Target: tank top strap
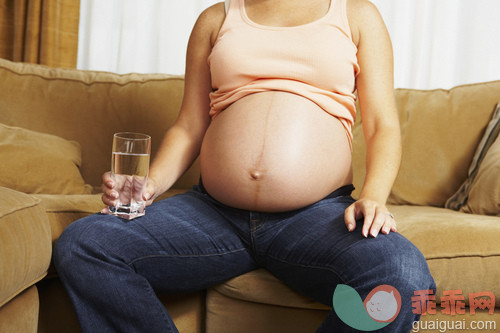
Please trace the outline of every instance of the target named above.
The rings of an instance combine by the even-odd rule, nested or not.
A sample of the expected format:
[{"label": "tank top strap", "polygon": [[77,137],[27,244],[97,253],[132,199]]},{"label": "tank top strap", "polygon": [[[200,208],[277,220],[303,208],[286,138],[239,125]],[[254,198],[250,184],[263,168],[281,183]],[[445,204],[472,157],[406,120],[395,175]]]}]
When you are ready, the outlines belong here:
[{"label": "tank top strap", "polygon": [[225,0],[226,12],[226,17],[223,26],[231,26],[238,25],[242,23],[241,14],[241,6],[244,6],[244,0]]},{"label": "tank top strap", "polygon": [[347,34],[350,39],[352,37],[351,32],[347,15],[347,0],[331,0],[330,7],[329,11],[327,15],[330,23],[334,24],[343,30],[345,34]]}]

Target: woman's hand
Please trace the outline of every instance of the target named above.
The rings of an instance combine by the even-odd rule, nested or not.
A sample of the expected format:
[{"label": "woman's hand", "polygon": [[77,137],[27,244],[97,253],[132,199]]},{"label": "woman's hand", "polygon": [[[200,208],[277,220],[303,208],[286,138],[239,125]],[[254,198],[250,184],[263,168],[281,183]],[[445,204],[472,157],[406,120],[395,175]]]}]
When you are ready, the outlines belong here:
[{"label": "woman's hand", "polygon": [[364,219],[362,230],[362,234],[365,238],[369,236],[376,237],[381,232],[384,234],[388,234],[391,232],[397,232],[396,222],[393,215],[388,210],[386,206],[378,203],[376,201],[365,199],[360,199],[347,208],[344,215],[347,228],[349,231],[353,231],[356,227],[356,221],[363,217]]},{"label": "woman's hand", "polygon": [[[108,206],[116,206],[118,202],[117,201],[119,194],[117,190],[115,190],[116,184],[110,172],[105,172],[102,177],[102,182],[101,189],[103,193],[102,200],[106,207],[100,211],[104,214],[109,214],[110,212]],[[156,189],[156,183],[153,178],[148,178],[147,184],[145,189],[142,195],[144,201],[146,201],[146,206],[150,206],[153,201],[159,194]]]}]

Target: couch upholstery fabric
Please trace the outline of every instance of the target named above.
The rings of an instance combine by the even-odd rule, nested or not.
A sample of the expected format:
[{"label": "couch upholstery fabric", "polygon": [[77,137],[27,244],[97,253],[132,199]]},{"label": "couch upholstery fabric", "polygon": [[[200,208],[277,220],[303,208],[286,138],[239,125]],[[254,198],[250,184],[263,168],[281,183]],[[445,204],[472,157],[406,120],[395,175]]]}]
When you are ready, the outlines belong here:
[{"label": "couch upholstery fabric", "polygon": [[[152,155],[156,151],[164,133],[176,118],[182,98],[184,81],[182,77],[162,74],[128,74],[120,75],[103,72],[88,72],[70,69],[53,68],[0,60],[0,123],[50,134],[69,140],[77,141],[82,146],[82,159],[81,172],[86,183],[99,187],[103,170],[110,170],[110,156],[113,134],[125,130],[147,133],[152,136]],[[185,188],[191,185],[181,181],[179,185]]]},{"label": "couch upholstery fabric", "polygon": [[[463,85],[447,90],[440,89],[430,90],[397,89],[395,93],[402,132],[403,152],[401,167],[390,196],[389,203],[443,207],[447,199],[452,196],[466,178],[469,165],[485,128],[490,120],[496,104],[500,101],[500,81]],[[357,138],[354,144],[353,168],[356,172],[354,182],[359,190],[364,178],[365,148],[361,126],[356,126],[353,133]],[[361,117],[357,118],[360,123]]]},{"label": "couch upholstery fabric", "polygon": [[[6,312],[14,306],[25,290],[36,294],[33,284],[46,274],[51,246],[66,227],[76,219],[101,210],[99,187],[102,173],[109,170],[112,134],[121,131],[137,131],[152,135],[152,151],[154,155],[166,129],[173,124],[181,103],[184,82],[182,77],[159,74],[117,74],[52,68],[0,60],[0,123],[56,136],[64,140],[77,142],[81,147],[82,160],[79,170],[84,183],[93,186],[93,194],[25,194],[0,187],[0,238],[2,242],[12,234],[19,236],[18,240],[0,244],[1,258],[7,263],[0,276],[0,332]],[[422,251],[437,282],[438,315],[423,317],[424,321],[446,320],[447,316],[440,313],[439,296],[446,290],[461,289],[466,297],[469,292],[492,291],[497,297],[497,310],[493,316],[481,311],[474,317],[467,315],[451,318],[458,320],[496,320],[500,325],[500,242],[500,217],[453,211],[442,207],[467,179],[469,167],[496,105],[500,100],[500,80],[456,87],[449,90],[395,90],[403,137],[403,158],[400,172],[390,197],[390,208],[396,217],[399,231]],[[188,295],[159,295],[182,332],[311,332],[322,320],[328,308],[295,293],[264,270],[257,270],[203,291]],[[51,270],[49,275],[37,284],[41,301],[38,332],[78,332],[78,323],[55,271]],[[359,193],[364,176],[365,148],[361,124],[363,119],[358,118],[354,127],[353,160],[355,196]],[[184,191],[199,181],[199,166],[197,162],[163,198]],[[495,141],[484,168],[495,171],[498,166]],[[31,296],[30,304],[20,316],[28,318],[37,305]],[[499,179],[494,177],[486,179],[486,184]]]},{"label": "couch upholstery fabric", "polygon": [[[498,136],[486,153],[484,158],[478,168],[477,174],[471,185],[467,203],[461,210],[468,213],[500,216],[500,136]],[[499,116],[500,114],[500,105],[499,107]]]},{"label": "couch upholstery fabric", "polygon": [[35,283],[39,281],[47,274],[47,270],[51,257],[51,233],[49,223],[44,210],[39,204],[39,200],[28,195],[5,187],[0,187],[0,314],[0,332],[36,332],[38,326],[39,298]]},{"label": "couch upholstery fabric", "polygon": [[11,299],[43,278],[46,274],[51,255],[50,239],[51,235],[47,217],[42,207],[39,206],[39,201],[24,194],[4,187],[0,187],[0,232],[0,288],[0,307],[5,304]]},{"label": "couch upholstery fabric", "polygon": [[12,332],[33,333],[37,332],[39,317],[39,298],[36,286],[32,286],[22,292],[7,304],[1,307],[0,316],[0,332]]},{"label": "couch upholstery fabric", "polygon": [[81,162],[81,148],[78,142],[70,141],[51,135],[21,128],[8,126],[0,124],[0,155],[2,159],[0,166],[0,173],[2,177],[0,181],[0,186],[11,188],[26,193],[69,194],[89,194],[93,191],[91,185],[85,185],[79,169]]}]

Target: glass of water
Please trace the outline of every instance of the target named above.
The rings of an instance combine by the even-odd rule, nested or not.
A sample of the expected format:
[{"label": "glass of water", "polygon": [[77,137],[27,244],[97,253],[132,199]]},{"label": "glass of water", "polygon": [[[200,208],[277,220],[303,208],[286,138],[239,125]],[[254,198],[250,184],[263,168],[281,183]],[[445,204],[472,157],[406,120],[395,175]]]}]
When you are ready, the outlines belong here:
[{"label": "glass of water", "polygon": [[112,165],[111,170],[115,185],[115,189],[119,194],[116,207],[109,207],[110,213],[128,220],[145,215],[145,202],[142,197],[147,181],[149,169],[151,142],[151,138],[149,135],[130,132],[115,133],[113,138],[112,157]]}]

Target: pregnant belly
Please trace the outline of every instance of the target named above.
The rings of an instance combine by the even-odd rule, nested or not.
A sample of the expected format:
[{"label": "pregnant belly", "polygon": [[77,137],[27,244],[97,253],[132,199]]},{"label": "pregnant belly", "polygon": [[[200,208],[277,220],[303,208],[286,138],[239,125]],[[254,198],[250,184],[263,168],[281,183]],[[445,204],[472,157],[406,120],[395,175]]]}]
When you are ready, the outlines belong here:
[{"label": "pregnant belly", "polygon": [[352,182],[351,167],[351,154],[345,130],[339,120],[326,112],[309,100],[294,94],[279,92],[263,92],[247,96],[234,103],[215,118],[207,131],[201,148],[200,163],[203,183],[208,193],[222,203],[237,208],[265,212],[276,212],[297,209],[313,203],[323,198],[339,187]]}]

